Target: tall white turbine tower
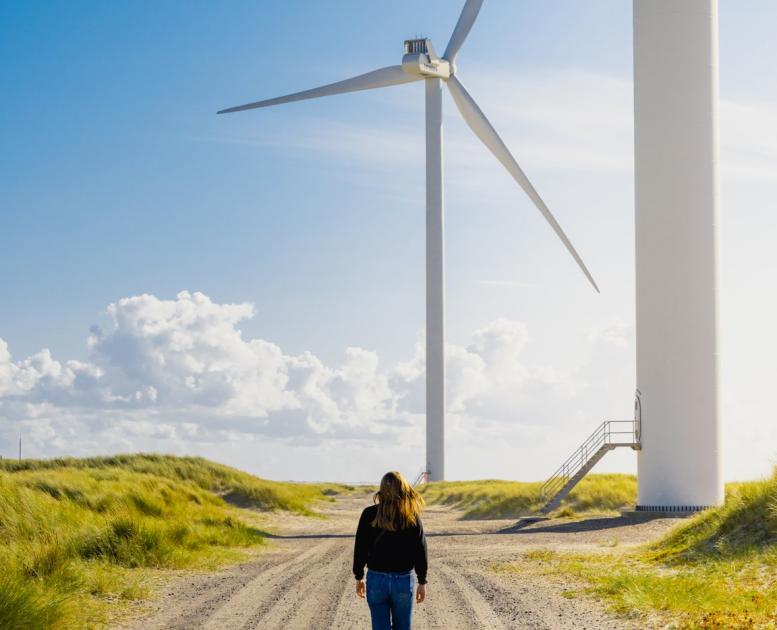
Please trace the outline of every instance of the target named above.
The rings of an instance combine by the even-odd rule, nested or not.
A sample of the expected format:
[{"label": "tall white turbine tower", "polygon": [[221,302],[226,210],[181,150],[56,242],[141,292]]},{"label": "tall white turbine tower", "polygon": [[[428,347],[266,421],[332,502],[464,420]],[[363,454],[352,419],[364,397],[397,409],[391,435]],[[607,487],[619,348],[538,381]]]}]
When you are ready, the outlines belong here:
[{"label": "tall white turbine tower", "polygon": [[637,411],[641,418],[641,450],[638,455],[638,510],[689,511],[723,503],[720,457],[718,371],[718,255],[719,205],[718,182],[718,53],[716,0],[634,0],[634,56],[635,124]]},{"label": "tall white turbine tower", "polygon": [[442,158],[442,83],[446,84],[461,115],[475,134],[499,161],[524,191],[549,224],[593,286],[598,291],[594,280],[568,238],[493,127],[458,78],[455,60],[480,11],[484,0],[467,0],[442,58],[437,56],[430,40],[426,39],[405,40],[402,65],[389,66],[348,79],[313,89],[222,110],[217,113],[230,113],[345,93],[379,88],[423,80],[425,84],[426,132],[426,413],[427,460],[426,469],[429,480],[444,480],[445,369],[444,299],[443,163]]}]

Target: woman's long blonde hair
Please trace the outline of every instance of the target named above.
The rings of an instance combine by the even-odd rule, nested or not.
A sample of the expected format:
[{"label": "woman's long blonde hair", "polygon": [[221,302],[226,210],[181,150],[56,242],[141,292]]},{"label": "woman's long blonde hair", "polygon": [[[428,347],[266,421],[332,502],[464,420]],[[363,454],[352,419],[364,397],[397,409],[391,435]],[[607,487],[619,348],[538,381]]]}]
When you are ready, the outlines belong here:
[{"label": "woman's long blonde hair", "polygon": [[379,490],[373,495],[374,502],[378,504],[378,510],[372,526],[392,531],[413,526],[418,522],[421,510],[424,505],[424,499],[407,481],[400,472],[393,471],[385,474],[381,481]]}]

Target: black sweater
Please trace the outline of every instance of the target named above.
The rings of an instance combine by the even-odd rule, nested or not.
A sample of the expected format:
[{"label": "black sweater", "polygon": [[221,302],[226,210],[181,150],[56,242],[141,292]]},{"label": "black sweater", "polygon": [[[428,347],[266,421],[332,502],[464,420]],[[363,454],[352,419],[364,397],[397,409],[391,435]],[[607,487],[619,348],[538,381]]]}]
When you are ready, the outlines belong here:
[{"label": "black sweater", "polygon": [[391,531],[373,527],[371,523],[375,519],[378,507],[374,505],[363,510],[358,526],[355,539],[353,573],[358,580],[364,578],[364,566],[376,571],[385,572],[407,572],[415,569],[419,584],[425,584],[427,573],[427,546],[420,517],[417,524],[403,530]]}]

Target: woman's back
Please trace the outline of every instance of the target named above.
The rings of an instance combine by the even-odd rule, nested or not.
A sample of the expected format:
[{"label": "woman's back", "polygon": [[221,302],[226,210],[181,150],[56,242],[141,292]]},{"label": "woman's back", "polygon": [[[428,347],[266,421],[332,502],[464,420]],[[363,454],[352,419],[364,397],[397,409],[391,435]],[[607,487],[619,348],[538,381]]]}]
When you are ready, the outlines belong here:
[{"label": "woman's back", "polygon": [[354,573],[358,576],[365,563],[370,570],[385,572],[407,572],[415,569],[420,584],[426,583],[427,561],[426,543],[422,524],[419,517],[416,523],[405,528],[392,531],[372,526],[380,506],[374,505],[364,509],[360,518],[357,530],[354,559]]}]

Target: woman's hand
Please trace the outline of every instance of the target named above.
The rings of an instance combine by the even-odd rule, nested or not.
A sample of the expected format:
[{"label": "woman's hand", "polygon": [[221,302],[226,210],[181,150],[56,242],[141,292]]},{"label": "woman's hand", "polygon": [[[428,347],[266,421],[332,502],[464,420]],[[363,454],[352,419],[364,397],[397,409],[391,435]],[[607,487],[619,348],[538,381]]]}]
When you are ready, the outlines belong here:
[{"label": "woman's hand", "polygon": [[416,603],[420,604],[425,601],[426,595],[426,584],[421,584],[417,586],[416,599]]},{"label": "woman's hand", "polygon": [[361,580],[357,580],[356,585],[356,593],[358,597],[363,598],[365,597],[365,583],[363,579]]}]

